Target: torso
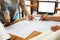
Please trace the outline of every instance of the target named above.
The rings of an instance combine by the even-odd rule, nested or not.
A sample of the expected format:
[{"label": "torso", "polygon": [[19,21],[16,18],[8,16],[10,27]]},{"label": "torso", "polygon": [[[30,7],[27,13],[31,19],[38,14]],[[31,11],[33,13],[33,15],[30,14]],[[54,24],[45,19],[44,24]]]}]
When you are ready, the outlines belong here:
[{"label": "torso", "polygon": [[[6,11],[8,9],[10,13],[11,20],[13,20],[13,17],[15,13],[18,6],[18,4],[16,4],[14,5],[11,0],[7,0],[7,1],[2,3],[4,4],[2,5],[4,9],[4,10],[1,11]],[[1,13],[0,12],[0,14],[1,14]]]}]

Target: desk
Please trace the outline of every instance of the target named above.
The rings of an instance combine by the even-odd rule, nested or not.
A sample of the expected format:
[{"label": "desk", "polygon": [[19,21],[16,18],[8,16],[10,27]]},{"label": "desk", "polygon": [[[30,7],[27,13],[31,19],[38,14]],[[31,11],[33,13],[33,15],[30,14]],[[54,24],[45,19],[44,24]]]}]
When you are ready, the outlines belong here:
[{"label": "desk", "polygon": [[28,40],[42,33],[35,31],[33,32],[26,38],[22,38],[11,34],[11,36],[10,40]]},{"label": "desk", "polygon": [[[13,35],[15,35],[19,37],[20,37],[25,39],[29,39],[34,36],[29,37],[30,34],[32,34],[34,31],[37,32],[39,35],[41,31],[43,33],[46,32],[48,30],[48,31],[52,31],[50,29],[51,26],[53,26],[53,25],[60,25],[60,22],[56,22],[56,21],[42,21],[40,20],[40,21],[39,20],[33,20],[34,21],[24,20],[25,21],[18,22],[8,27],[6,27],[6,30],[9,33]],[[20,25],[20,26],[19,26]],[[27,34],[26,34],[27,33]],[[29,38],[28,37],[29,37]]]},{"label": "desk", "polygon": [[[34,37],[40,34],[41,34],[41,32],[33,31],[28,37],[24,38],[17,36],[13,34],[11,34],[11,36],[10,40],[29,40],[29,39]],[[12,21],[12,25],[19,22],[26,20],[26,18],[22,18],[22,19],[14,21],[13,23]]]},{"label": "desk", "polygon": [[11,36],[10,40],[24,40],[24,38],[23,38],[10,34]]}]

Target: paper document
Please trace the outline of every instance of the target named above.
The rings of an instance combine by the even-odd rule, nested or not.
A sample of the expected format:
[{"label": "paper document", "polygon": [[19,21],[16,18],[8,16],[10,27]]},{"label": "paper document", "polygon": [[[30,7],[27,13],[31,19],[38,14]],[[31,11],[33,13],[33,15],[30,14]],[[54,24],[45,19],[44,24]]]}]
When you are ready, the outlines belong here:
[{"label": "paper document", "polygon": [[31,22],[27,21],[21,21],[23,22],[19,22],[10,26],[6,27],[6,31],[11,34],[24,38],[25,38],[31,34],[34,30],[35,28],[34,23],[33,25],[31,20]]},{"label": "paper document", "polygon": [[51,26],[58,25],[60,25],[60,22],[50,21],[43,21],[39,20],[41,21],[35,20],[31,21],[25,20],[26,21],[22,21],[14,24],[8,27],[6,27],[6,31],[11,34],[24,38],[25,38],[30,35],[33,31],[44,32],[48,30],[49,31],[51,31],[51,28],[50,30]]}]

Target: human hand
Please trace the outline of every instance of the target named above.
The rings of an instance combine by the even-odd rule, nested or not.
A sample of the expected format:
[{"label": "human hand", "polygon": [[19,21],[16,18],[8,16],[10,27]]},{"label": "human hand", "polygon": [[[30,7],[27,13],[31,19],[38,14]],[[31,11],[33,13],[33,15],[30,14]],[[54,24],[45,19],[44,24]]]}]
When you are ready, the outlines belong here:
[{"label": "human hand", "polygon": [[56,25],[54,26],[52,26],[51,29],[52,31],[56,31],[60,29],[60,26]]},{"label": "human hand", "polygon": [[41,14],[40,20],[44,20],[42,21],[46,20],[47,21],[53,20],[52,19],[51,20],[52,16],[49,16],[45,14],[43,14],[42,16]]},{"label": "human hand", "polygon": [[45,18],[49,17],[45,14],[43,14],[40,16],[40,20],[43,20],[41,21],[46,20],[48,19]]},{"label": "human hand", "polygon": [[33,20],[34,18],[34,16],[32,15],[28,15],[28,20]]}]

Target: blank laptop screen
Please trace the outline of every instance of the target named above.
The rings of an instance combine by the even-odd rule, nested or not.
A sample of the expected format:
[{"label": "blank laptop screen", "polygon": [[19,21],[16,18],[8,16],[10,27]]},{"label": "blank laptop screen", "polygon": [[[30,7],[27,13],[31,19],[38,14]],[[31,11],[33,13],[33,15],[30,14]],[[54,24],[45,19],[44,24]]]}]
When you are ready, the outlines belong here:
[{"label": "blank laptop screen", "polygon": [[38,7],[38,12],[43,12],[50,13],[54,13],[55,11],[55,2],[39,2]]}]

